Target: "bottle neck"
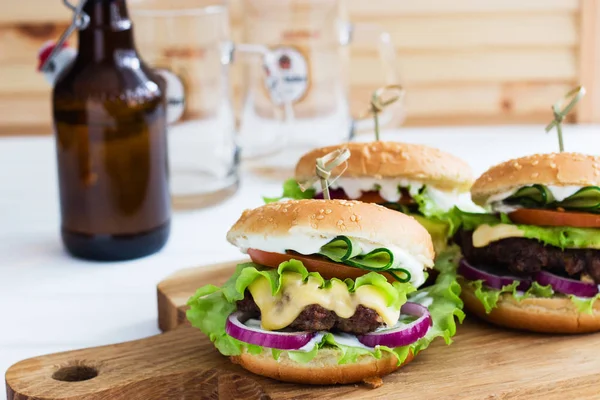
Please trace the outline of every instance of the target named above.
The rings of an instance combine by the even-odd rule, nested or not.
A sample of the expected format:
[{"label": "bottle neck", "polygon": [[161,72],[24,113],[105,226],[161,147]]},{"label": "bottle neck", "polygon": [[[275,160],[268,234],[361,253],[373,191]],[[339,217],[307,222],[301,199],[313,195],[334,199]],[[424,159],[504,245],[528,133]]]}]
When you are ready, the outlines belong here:
[{"label": "bottle neck", "polygon": [[83,57],[87,60],[100,61],[107,59],[113,59],[115,53],[119,50],[135,50],[132,29],[132,24],[127,11],[126,0],[87,0],[83,10],[89,16],[90,21],[86,29],[79,31],[79,57]]}]

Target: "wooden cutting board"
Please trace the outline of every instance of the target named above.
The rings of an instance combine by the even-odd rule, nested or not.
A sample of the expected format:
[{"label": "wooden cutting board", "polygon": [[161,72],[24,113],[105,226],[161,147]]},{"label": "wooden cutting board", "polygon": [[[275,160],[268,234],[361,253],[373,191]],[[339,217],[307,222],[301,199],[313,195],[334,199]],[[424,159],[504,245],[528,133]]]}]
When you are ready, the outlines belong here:
[{"label": "wooden cutting board", "polygon": [[361,385],[314,387],[282,383],[248,373],[219,354],[199,331],[184,324],[185,302],[199,286],[209,283],[221,284],[233,273],[236,262],[185,270],[173,275],[158,285],[159,319],[163,334],[137,341],[38,357],[20,362],[11,367],[6,374],[8,400],[42,399],[95,400],[246,399],[394,399],[398,398],[415,399],[600,399],[600,335],[556,336],[514,332],[493,327],[470,318],[460,326],[453,345],[447,346],[439,339],[411,363],[385,379],[382,387],[374,389]]}]

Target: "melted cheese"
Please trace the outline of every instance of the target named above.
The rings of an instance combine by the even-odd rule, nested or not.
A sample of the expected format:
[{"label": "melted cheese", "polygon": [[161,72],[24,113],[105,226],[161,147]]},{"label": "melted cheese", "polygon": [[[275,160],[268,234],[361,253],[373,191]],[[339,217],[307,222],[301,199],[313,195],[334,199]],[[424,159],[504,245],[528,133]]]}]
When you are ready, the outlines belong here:
[{"label": "melted cheese", "polygon": [[261,320],[262,328],[266,330],[275,330],[282,329],[290,325],[307,306],[317,304],[326,309],[333,311],[341,318],[350,318],[355,312],[358,305],[373,309],[379,314],[386,325],[392,326],[399,320],[400,310],[385,306],[386,302],[381,292],[375,287],[371,285],[360,286],[355,292],[350,293],[346,285],[340,281],[333,280],[329,288],[319,288],[320,280],[310,276],[306,283],[302,281],[300,273],[287,272],[282,275],[280,292],[276,296],[272,295],[270,283],[266,278],[260,277],[251,284],[248,289],[261,312]]},{"label": "melted cheese", "polygon": [[514,225],[504,224],[500,224],[492,226],[485,224],[476,228],[472,237],[474,247],[483,247],[493,242],[512,237],[524,237],[524,232]]}]

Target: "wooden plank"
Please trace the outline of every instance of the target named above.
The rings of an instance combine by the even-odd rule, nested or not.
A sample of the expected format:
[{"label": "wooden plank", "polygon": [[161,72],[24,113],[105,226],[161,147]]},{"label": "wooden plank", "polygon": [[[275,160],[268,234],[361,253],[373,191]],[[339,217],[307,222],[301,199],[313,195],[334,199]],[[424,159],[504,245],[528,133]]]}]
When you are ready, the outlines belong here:
[{"label": "wooden plank", "polygon": [[[563,81],[577,80],[578,73],[576,52],[569,47],[559,49],[520,49],[473,51],[435,51],[415,54],[411,53],[407,54],[400,52],[397,57],[402,80],[412,85],[421,84],[463,82],[476,83],[483,83],[513,81],[545,82],[554,80]],[[371,84],[377,84],[381,82],[381,66],[379,60],[366,54],[360,54],[352,58],[350,73],[351,82],[358,85]]]},{"label": "wooden plank", "polygon": [[[407,86],[406,103],[406,111],[409,118],[445,118],[459,114],[472,117],[496,115],[504,117],[523,115],[545,115],[545,119],[536,122],[545,122],[551,119],[550,105],[574,85],[570,83],[539,83],[516,82],[500,84],[472,84],[458,85],[454,84],[419,86]],[[367,106],[373,88],[362,86],[353,89],[351,93],[351,107],[354,115],[358,116]],[[463,122],[469,123],[467,116]]]},{"label": "wooden plank", "polygon": [[578,121],[586,123],[596,123],[600,122],[600,4],[595,0],[581,0],[581,43],[579,51],[579,79],[582,85],[586,87],[588,93],[583,99],[577,107],[578,111]]},{"label": "wooden plank", "polygon": [[573,12],[578,10],[579,6],[578,0],[510,0],[492,1],[470,0],[429,0],[409,1],[387,0],[368,1],[362,0],[347,0],[350,15],[387,15],[430,14],[434,12],[438,14],[462,14],[509,12],[514,13],[543,12]]},{"label": "wooden plank", "polygon": [[[50,24],[30,24],[0,25],[0,64],[9,63],[37,63],[37,56],[39,48],[48,40],[56,41],[67,25],[63,24]],[[69,41],[70,46],[76,46],[76,34]]]},{"label": "wooden plank", "polygon": [[[451,126],[479,126],[536,124],[544,123],[547,119],[547,113],[539,112],[530,114],[506,115],[499,115],[494,113],[490,114],[473,115],[468,113],[463,113],[452,115],[442,115],[444,116],[434,115],[414,116],[408,115],[403,125],[407,127]],[[568,122],[575,122],[569,117]],[[539,133],[544,133],[542,128]]]},{"label": "wooden plank", "polygon": [[[364,23],[378,26],[390,34],[393,44],[401,51],[421,51],[478,48],[482,50],[490,50],[493,46],[502,49],[525,48],[569,47],[578,45],[578,16],[573,13],[549,14],[533,13],[531,14],[504,14],[465,16],[467,15],[451,16],[437,14],[417,16],[404,16],[392,17],[383,15],[372,18],[362,16],[355,18],[358,24]],[[354,45],[362,48],[373,47],[373,43],[362,43]],[[360,37],[360,28],[354,37]]]},{"label": "wooden plank", "polygon": [[29,95],[25,94],[5,95],[0,95],[0,113],[1,117],[0,124],[5,127],[8,132],[12,126],[16,131],[27,126],[47,126],[46,132],[51,132],[51,102],[50,93],[46,94],[37,94]]},{"label": "wooden plank", "polygon": [[50,92],[51,88],[50,84],[46,82],[42,74],[37,71],[37,61],[33,59],[29,62],[24,62],[5,64],[0,64],[0,77],[3,77],[0,81],[0,95],[26,93],[34,93],[41,94]]},{"label": "wooden plank", "polygon": [[[375,23],[390,34],[395,47],[403,51],[414,51],[425,52],[433,50],[463,49],[476,47],[488,50],[492,47],[508,48],[533,47],[558,47],[577,46],[578,30],[575,14],[542,15],[512,15],[489,16],[485,15],[473,17],[462,16],[450,18],[441,16],[421,17],[379,18],[375,21],[361,20],[370,24]],[[0,25],[0,63],[11,62],[26,62],[36,58],[38,49],[48,40],[56,40],[66,26],[65,24],[51,24],[32,24]],[[143,49],[144,25],[138,24],[136,32],[138,45]],[[358,41],[354,47],[364,50],[373,49],[376,44]],[[232,35],[241,39],[241,27],[234,25]],[[189,33],[188,25],[184,24],[176,29]],[[70,40],[72,46],[76,46],[76,34]],[[189,46],[200,46],[200,41],[190,42]],[[178,37],[175,33],[169,36]]]},{"label": "wooden plank", "polygon": [[0,24],[12,24],[16,22],[23,23],[68,23],[72,18],[72,14],[62,3],[57,1],[39,0],[16,1],[4,0],[0,2]]}]

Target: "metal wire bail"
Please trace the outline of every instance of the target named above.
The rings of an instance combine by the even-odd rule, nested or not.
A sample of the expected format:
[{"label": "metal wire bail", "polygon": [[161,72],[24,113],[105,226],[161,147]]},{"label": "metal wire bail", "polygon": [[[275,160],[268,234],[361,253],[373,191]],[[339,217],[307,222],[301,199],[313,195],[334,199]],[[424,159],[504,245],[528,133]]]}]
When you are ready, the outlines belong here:
[{"label": "metal wire bail", "polygon": [[80,0],[77,5],[70,4],[69,0],[63,0],[63,4],[73,12],[73,17],[71,23],[62,34],[42,66],[40,71],[47,72],[53,59],[60,50],[68,38],[76,29],[79,30],[85,29],[89,25],[90,19],[89,15],[82,10],[88,0]]}]

